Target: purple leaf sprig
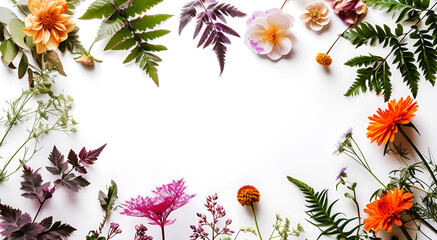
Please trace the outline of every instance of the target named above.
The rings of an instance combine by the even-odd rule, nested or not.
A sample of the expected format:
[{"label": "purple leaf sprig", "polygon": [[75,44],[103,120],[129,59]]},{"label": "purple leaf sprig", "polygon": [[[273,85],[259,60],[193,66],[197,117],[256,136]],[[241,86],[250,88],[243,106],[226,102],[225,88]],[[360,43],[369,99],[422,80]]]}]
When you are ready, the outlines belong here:
[{"label": "purple leaf sprig", "polygon": [[86,151],[84,147],[78,156],[71,149],[66,162],[64,161],[64,157],[55,146],[49,156],[49,159],[53,166],[45,168],[52,174],[61,177],[52,183],[44,181],[38,169],[34,170],[30,167],[24,164],[21,184],[22,196],[26,198],[38,201],[39,207],[32,221],[32,219],[28,213],[24,213],[20,210],[0,203],[0,234],[10,240],[35,239],[45,239],[49,240],[64,239],[71,235],[76,229],[69,225],[59,221],[53,222],[53,217],[47,217],[38,223],[36,220],[41,210],[48,199],[52,198],[55,191],[58,186],[63,186],[71,190],[76,192],[90,184],[82,175],[76,176],[72,171],[74,170],[81,174],[87,173],[85,167],[94,163],[106,144],[95,150]]},{"label": "purple leaf sprig", "polygon": [[123,208],[121,214],[137,217],[144,217],[150,220],[149,224],[153,225],[157,225],[161,227],[162,236],[162,240],[165,240],[164,228],[166,225],[170,225],[174,223],[176,219],[169,220],[168,218],[171,213],[172,212],[188,203],[190,199],[196,195],[190,195],[185,193],[186,188],[184,180],[181,179],[158,187],[152,193],[155,195],[151,197],[147,196],[145,197],[139,196],[136,198],[132,198],[121,205]]},{"label": "purple leaf sprig", "polygon": [[[231,35],[237,37],[241,36],[233,29],[226,25],[226,20],[225,16],[236,17],[242,17],[247,15],[230,4],[220,3],[215,0],[194,0],[183,6],[180,16],[179,35],[193,17],[197,18],[193,39],[195,39],[203,28],[203,33],[202,33],[197,47],[203,46],[205,48],[212,45],[218,59],[220,67],[220,76],[224,69],[227,48],[224,44],[231,44],[230,39],[225,35]],[[202,9],[199,12],[198,9]]]},{"label": "purple leaf sprig", "polygon": [[[223,227],[221,229],[218,225],[220,219],[225,217],[226,212],[222,205],[217,204],[218,197],[217,193],[207,197],[205,206],[208,212],[210,212],[212,216],[212,220],[213,221],[209,222],[205,214],[197,213],[197,215],[199,218],[198,226],[192,225],[189,227],[193,230],[193,234],[190,236],[190,240],[202,239],[203,240],[213,240],[217,238],[221,235],[230,235],[234,233],[234,231],[230,230],[228,226],[232,223],[232,219],[227,219]],[[205,227],[211,228],[211,237],[209,237],[209,232],[208,234],[204,228]]]}]

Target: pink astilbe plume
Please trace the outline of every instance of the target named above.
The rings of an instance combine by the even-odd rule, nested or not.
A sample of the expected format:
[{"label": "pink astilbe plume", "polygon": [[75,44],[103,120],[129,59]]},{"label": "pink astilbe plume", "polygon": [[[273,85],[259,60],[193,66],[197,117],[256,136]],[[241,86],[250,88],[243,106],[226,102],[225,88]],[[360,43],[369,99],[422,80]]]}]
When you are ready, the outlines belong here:
[{"label": "pink astilbe plume", "polygon": [[150,225],[158,225],[162,227],[169,225],[175,222],[175,219],[171,220],[167,219],[171,212],[187,204],[189,200],[196,195],[189,195],[185,193],[186,186],[184,186],[184,180],[182,179],[177,181],[173,180],[173,182],[156,188],[153,192],[154,196],[151,197],[147,196],[145,197],[139,196],[128,201],[122,204],[123,210],[121,214],[138,217],[145,217],[151,220]]}]

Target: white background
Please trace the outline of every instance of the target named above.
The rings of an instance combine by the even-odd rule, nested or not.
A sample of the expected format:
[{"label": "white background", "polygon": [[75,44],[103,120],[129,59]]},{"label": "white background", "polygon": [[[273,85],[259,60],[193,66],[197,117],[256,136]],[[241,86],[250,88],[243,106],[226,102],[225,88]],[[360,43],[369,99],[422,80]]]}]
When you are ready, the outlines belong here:
[{"label": "white background", "polygon": [[[255,227],[249,208],[240,207],[235,195],[241,186],[251,184],[261,191],[261,200],[257,205],[257,216],[265,239],[269,236],[276,212],[290,219],[294,227],[299,221],[307,231],[301,239],[316,239],[320,232],[306,221],[303,194],[285,176],[291,176],[307,183],[318,191],[329,187],[331,200],[341,199],[335,210],[345,211],[351,218],[355,213],[353,202],[343,197],[344,187],[335,192],[335,179],[341,167],[348,166],[348,173],[352,180],[358,181],[358,196],[362,210],[368,202],[370,195],[379,185],[363,168],[345,156],[332,156],[337,140],[347,128],[353,127],[355,138],[365,153],[376,175],[385,182],[389,181],[388,172],[403,165],[393,156],[382,156],[383,147],[366,139],[367,117],[375,113],[377,109],[386,107],[382,97],[369,92],[349,99],[343,96],[355,77],[355,70],[342,64],[351,57],[370,52],[384,55],[389,52],[374,46],[357,49],[342,38],[330,53],[334,63],[328,68],[320,67],[314,60],[317,53],[326,51],[335,39],[347,26],[336,15],[331,15],[331,22],[326,29],[319,33],[308,30],[299,19],[306,3],[301,0],[289,1],[283,10],[297,19],[292,31],[296,39],[291,53],[277,62],[255,54],[245,46],[241,38],[232,37],[227,53],[225,70],[220,77],[216,54],[210,49],[197,49],[197,40],[192,40],[195,22],[190,22],[179,37],[177,33],[180,9],[189,1],[165,0],[148,13],[164,13],[175,15],[162,24],[160,28],[171,30],[170,34],[155,42],[166,46],[169,50],[158,54],[163,60],[158,69],[160,82],[159,88],[134,64],[122,65],[126,52],[103,52],[105,41],[97,42],[91,54],[104,61],[89,69],[76,63],[68,53],[62,58],[68,77],[58,77],[54,89],[74,97],[72,113],[79,122],[77,133],[69,136],[57,133],[44,136],[41,141],[43,148],[29,164],[33,169],[49,165],[48,155],[54,144],[62,153],[67,154],[70,148],[78,152],[83,146],[92,149],[108,144],[87,176],[92,185],[76,194],[59,188],[54,197],[44,208],[39,219],[51,215],[78,228],[71,239],[84,239],[88,232],[98,227],[103,214],[97,199],[98,191],[106,188],[112,179],[117,182],[119,189],[118,204],[138,195],[146,196],[157,186],[182,178],[186,180],[187,192],[196,195],[186,206],[172,213],[169,217],[178,219],[173,225],[166,227],[166,236],[168,240],[188,239],[191,234],[189,225],[197,224],[196,212],[207,213],[203,205],[207,196],[218,192],[220,204],[224,205],[228,217],[233,219],[232,230],[247,226]],[[422,79],[417,100],[419,109],[413,121],[421,133],[420,137],[410,131],[420,149],[424,151],[437,149],[435,117],[436,89]],[[9,181],[0,185],[1,201],[34,215],[38,205],[20,196],[20,174],[15,174]],[[26,80],[18,80],[15,71],[0,67],[0,107],[7,108],[4,101],[18,96],[27,85]],[[115,211],[109,220],[120,223],[124,233],[115,239],[133,239],[135,225],[148,220],[121,215]],[[227,1],[246,13],[280,7],[283,1]],[[95,37],[100,20],[76,20],[84,46],[89,46]],[[405,97],[410,93],[393,67],[393,98]],[[390,17],[379,10],[370,9],[364,20],[374,23],[391,23]],[[229,19],[229,25],[243,36],[246,28],[245,18]],[[81,16],[92,1],[86,0],[77,8],[76,17]],[[10,146],[24,138],[17,129],[9,140]],[[148,233],[156,239],[161,239],[159,227],[150,226]],[[42,172],[46,180],[54,180],[43,167]],[[380,236],[387,240],[392,235],[380,230]],[[238,239],[258,239],[247,234]],[[9,1],[1,1],[0,6],[10,6]],[[0,154],[9,152],[6,145]]]}]

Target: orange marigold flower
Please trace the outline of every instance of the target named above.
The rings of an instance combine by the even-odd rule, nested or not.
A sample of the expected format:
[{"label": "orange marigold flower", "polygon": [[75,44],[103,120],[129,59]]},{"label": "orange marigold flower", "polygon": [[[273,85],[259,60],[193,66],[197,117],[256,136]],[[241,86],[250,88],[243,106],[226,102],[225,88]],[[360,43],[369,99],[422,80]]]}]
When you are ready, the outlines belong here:
[{"label": "orange marigold flower", "polygon": [[327,54],[323,53],[318,53],[316,57],[316,59],[317,63],[325,67],[329,67],[330,66],[332,62],[332,58]]},{"label": "orange marigold flower", "polygon": [[370,122],[368,128],[367,137],[371,139],[371,142],[377,141],[377,145],[386,144],[388,141],[393,142],[394,140],[394,134],[398,132],[397,124],[408,124],[410,119],[414,117],[418,107],[417,102],[413,102],[409,95],[404,101],[402,97],[397,103],[393,98],[388,104],[388,109],[381,110],[380,107],[377,111],[377,114],[375,114],[369,118]]},{"label": "orange marigold flower", "polygon": [[375,232],[375,235],[377,235],[379,229],[384,229],[388,232],[391,232],[393,223],[401,227],[402,223],[400,219],[400,214],[404,211],[409,209],[413,206],[410,202],[414,199],[412,193],[404,193],[403,189],[400,190],[395,187],[394,191],[389,190],[386,194],[381,195],[380,199],[368,204],[364,210],[367,214],[371,215],[362,222],[365,224],[364,229],[369,232],[372,228]]},{"label": "orange marigold flower", "polygon": [[37,53],[40,54],[47,50],[47,49],[52,50],[56,49],[60,43],[68,38],[68,33],[72,31],[75,27],[75,23],[69,15],[65,14],[67,8],[67,4],[66,0],[29,0],[28,5],[31,14],[28,15],[25,20],[25,27],[22,31],[27,35],[33,37],[33,42],[37,48]]},{"label": "orange marigold flower", "polygon": [[245,185],[238,190],[237,197],[238,202],[243,206],[249,206],[255,202],[258,202],[260,199],[260,192],[254,187],[249,185]]}]

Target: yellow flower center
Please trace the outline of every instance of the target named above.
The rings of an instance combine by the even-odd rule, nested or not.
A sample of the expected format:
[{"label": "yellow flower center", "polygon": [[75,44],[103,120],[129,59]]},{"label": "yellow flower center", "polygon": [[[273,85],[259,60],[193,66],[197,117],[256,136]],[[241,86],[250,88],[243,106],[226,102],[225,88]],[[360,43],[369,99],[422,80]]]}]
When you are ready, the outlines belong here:
[{"label": "yellow flower center", "polygon": [[280,33],[280,29],[278,28],[274,25],[270,26],[269,27],[269,28],[265,30],[262,36],[262,41],[270,44],[271,45],[279,45],[279,40],[283,37],[285,37]]},{"label": "yellow flower center", "polygon": [[52,16],[53,15],[47,14],[45,14],[40,17],[41,24],[42,24],[44,29],[50,29],[54,27],[55,26],[55,22]]},{"label": "yellow flower center", "polygon": [[315,19],[319,18],[319,13],[315,12],[314,11],[311,15],[313,19]]}]

